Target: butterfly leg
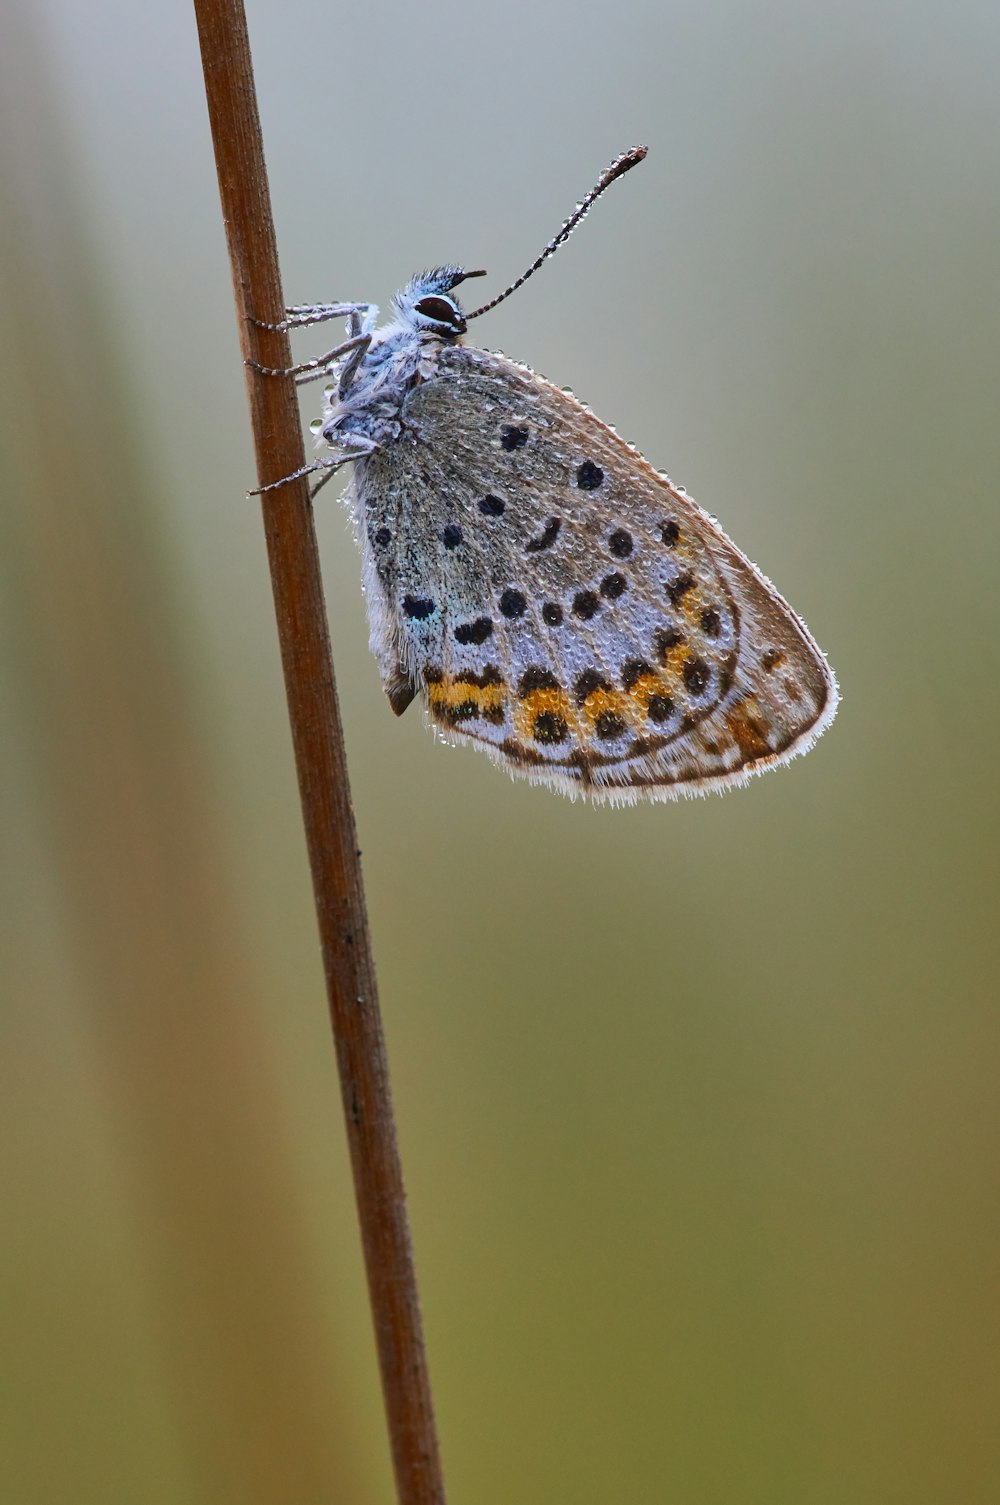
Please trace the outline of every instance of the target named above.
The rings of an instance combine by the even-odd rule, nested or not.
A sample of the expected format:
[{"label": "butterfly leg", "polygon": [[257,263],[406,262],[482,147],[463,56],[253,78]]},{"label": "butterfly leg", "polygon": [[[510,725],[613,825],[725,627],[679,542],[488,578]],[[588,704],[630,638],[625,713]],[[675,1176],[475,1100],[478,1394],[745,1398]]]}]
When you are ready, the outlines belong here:
[{"label": "butterfly leg", "polygon": [[251,359],[246,360],[245,364],[260,374],[272,376],[293,376],[308,381],[318,379],[324,374],[331,363],[351,351],[357,352],[350,364],[350,369],[355,370],[371,342],[372,337],[371,333],[359,333],[319,357],[287,368],[268,368]]},{"label": "butterfly leg", "polygon": [[346,364],[340,378],[338,389],[338,397],[342,401],[350,388],[371,342],[372,336],[371,332],[365,332],[358,338],[354,353]]},{"label": "butterfly leg", "polygon": [[315,363],[307,363],[305,368],[296,368],[301,372],[305,369],[305,374],[298,374],[295,378],[295,386],[301,386],[328,376],[330,362],[339,355],[344,354],[354,348],[354,353],[347,364],[338,386],[338,397],[342,400],[353,380],[359,366],[371,342],[372,336],[369,332],[346,342],[328,356],[320,359],[314,371],[307,368]]},{"label": "butterfly leg", "polygon": [[285,309],[286,317],[278,323],[270,323],[248,315],[250,322],[259,328],[275,332],[284,332],[341,317],[358,321],[358,327],[352,330],[352,334],[365,332],[374,328],[378,313],[378,306],[373,304],[335,303],[293,306]]},{"label": "butterfly leg", "polygon": [[322,478],[315,484],[310,494],[312,498],[339,468],[350,462],[372,453],[378,446],[374,441],[360,434],[345,435],[338,445],[342,453],[315,461],[276,481],[248,491],[248,497],[267,493],[308,475],[324,472]]},{"label": "butterfly leg", "polygon": [[312,486],[309,499],[313,500],[319,491],[343,464],[367,456],[378,450],[379,446],[377,442],[364,435],[357,433],[350,433],[341,436],[337,441],[338,445],[344,453],[336,459],[318,462],[317,468],[323,468],[326,473]]}]

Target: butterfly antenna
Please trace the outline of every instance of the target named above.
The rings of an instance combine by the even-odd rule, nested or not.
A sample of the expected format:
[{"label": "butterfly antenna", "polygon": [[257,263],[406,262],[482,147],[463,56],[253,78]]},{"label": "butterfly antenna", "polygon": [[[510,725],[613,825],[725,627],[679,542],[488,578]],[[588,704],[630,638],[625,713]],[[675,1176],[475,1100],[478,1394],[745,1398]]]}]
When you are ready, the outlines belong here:
[{"label": "butterfly antenna", "polygon": [[597,183],[579,204],[557,234],[546,246],[540,255],[524,273],[495,298],[465,316],[466,322],[493,309],[523,285],[567,239],[595,202],[614,181],[642,161],[647,154],[646,146],[637,146],[622,154],[610,164]]}]

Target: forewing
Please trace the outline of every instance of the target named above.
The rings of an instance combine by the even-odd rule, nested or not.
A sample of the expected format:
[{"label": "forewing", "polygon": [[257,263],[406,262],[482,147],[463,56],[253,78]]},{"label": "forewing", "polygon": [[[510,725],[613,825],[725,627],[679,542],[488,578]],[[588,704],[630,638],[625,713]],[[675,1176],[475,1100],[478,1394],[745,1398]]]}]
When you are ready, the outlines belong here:
[{"label": "forewing", "polygon": [[435,376],[408,394],[400,439],[365,461],[357,482],[368,568],[374,638],[390,693],[403,703],[419,688],[434,721],[448,734],[480,744],[514,772],[570,791],[621,800],[670,797],[724,787],[807,749],[834,716],[836,683],[820,650],[793,611],[702,510],[572,397],[499,355],[467,347],[443,349]]}]

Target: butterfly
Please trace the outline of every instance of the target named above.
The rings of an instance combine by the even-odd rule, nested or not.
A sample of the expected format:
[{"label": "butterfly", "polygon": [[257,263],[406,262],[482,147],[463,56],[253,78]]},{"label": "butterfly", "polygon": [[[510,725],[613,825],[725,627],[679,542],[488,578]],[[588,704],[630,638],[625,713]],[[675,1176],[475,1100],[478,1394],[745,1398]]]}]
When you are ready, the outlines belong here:
[{"label": "butterfly", "polygon": [[361,555],[372,645],[392,711],[401,715],[417,696],[444,737],[480,747],[511,773],[566,793],[621,803],[721,791],[805,752],[832,721],[839,698],[834,674],[803,622],[706,512],[570,394],[505,356],[462,343],[468,323],[511,295],[561,245],[607,186],[647,155],[640,146],[616,159],[527,271],[494,300],[466,315],[454,294],[460,283],[485,273],[447,265],[419,274],[395,297],[392,322],[377,328],[377,307],[369,304],[302,305],[288,310],[281,330],[344,317],[349,337],[327,354],[282,373],[304,381],[328,377],[323,417],[313,427],[328,453],[298,473],[320,473],[313,495],[344,464],[353,466],[348,498]]}]

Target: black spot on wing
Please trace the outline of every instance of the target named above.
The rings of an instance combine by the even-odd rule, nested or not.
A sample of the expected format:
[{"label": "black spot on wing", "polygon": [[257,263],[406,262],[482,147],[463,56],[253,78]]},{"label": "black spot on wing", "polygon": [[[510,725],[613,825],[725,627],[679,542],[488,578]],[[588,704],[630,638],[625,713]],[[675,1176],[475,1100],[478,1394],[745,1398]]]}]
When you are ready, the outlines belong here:
[{"label": "black spot on wing", "polygon": [[677,605],[680,601],[696,584],[692,574],[685,572],[664,587],[666,594],[673,605]]},{"label": "black spot on wing", "polygon": [[543,666],[530,666],[524,672],[518,684],[518,695],[523,699],[530,695],[534,691],[546,689],[559,689],[559,682],[550,671]]},{"label": "black spot on wing", "polygon": [[622,717],[613,711],[604,711],[597,716],[594,726],[597,737],[603,740],[615,740],[626,732],[626,724]]},{"label": "black spot on wing", "polygon": [[701,694],[707,686],[710,678],[710,667],[702,658],[694,657],[687,660],[684,665],[683,674],[686,686],[692,694]]},{"label": "black spot on wing", "polygon": [[632,659],[626,661],[622,667],[622,684],[625,691],[630,691],[641,678],[648,675],[653,675],[655,671],[649,663],[643,660]]},{"label": "black spot on wing", "polygon": [[490,637],[493,631],[493,621],[487,617],[481,617],[471,622],[461,623],[454,628],[454,638],[460,645],[481,644]]},{"label": "black spot on wing", "polygon": [[508,588],[503,591],[499,599],[499,609],[504,617],[512,620],[523,616],[526,610],[527,602],[526,598],[522,592],[513,588]]},{"label": "black spot on wing", "polygon": [[542,711],[535,719],[533,725],[533,735],[535,740],[544,745],[551,745],[558,744],[564,741],[568,734],[568,727],[564,718],[556,713],[549,711]]},{"label": "black spot on wing", "polygon": [[581,672],[574,683],[573,691],[577,704],[582,706],[591,694],[598,690],[609,691],[613,688],[604,676],[595,668],[589,668]]},{"label": "black spot on wing", "polygon": [[562,525],[562,519],[553,517],[548,520],[541,534],[531,539],[525,546],[525,551],[529,553],[540,552],[548,549],[555,543]]}]

